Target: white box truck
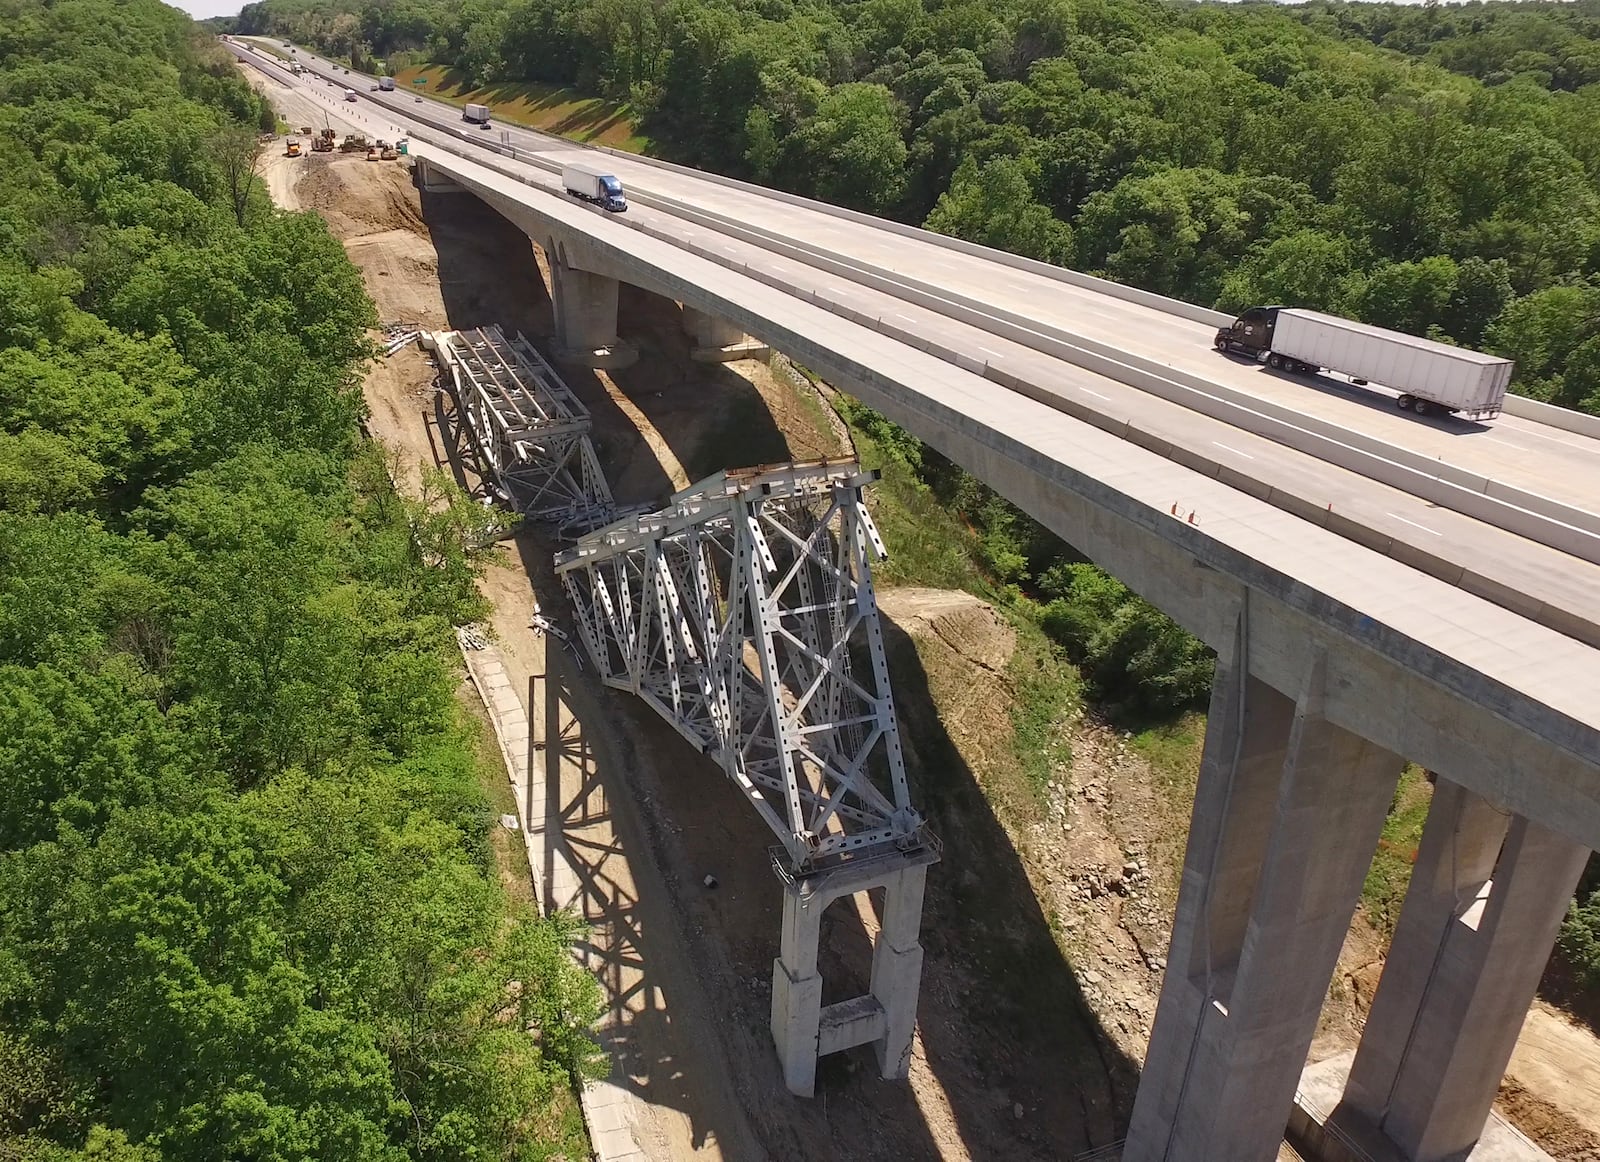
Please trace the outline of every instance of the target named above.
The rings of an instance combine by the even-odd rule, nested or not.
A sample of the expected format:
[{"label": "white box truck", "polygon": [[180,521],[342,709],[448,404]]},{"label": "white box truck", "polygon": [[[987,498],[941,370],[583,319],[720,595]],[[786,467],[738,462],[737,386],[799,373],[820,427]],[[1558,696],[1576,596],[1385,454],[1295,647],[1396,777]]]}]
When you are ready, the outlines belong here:
[{"label": "white box truck", "polygon": [[595,164],[583,162],[570,162],[563,165],[562,172],[563,187],[568,194],[590,203],[602,206],[607,211],[620,213],[626,211],[627,203],[621,182],[605,168]]},{"label": "white box truck", "polygon": [[395,79],[391,76],[383,76],[378,79],[378,88],[382,91],[391,92],[395,90]]},{"label": "white box truck", "polygon": [[1250,308],[1216,334],[1215,345],[1219,351],[1245,353],[1277,370],[1311,374],[1324,369],[1344,374],[1357,384],[1377,383],[1398,392],[1397,405],[1423,415],[1436,411],[1461,414],[1476,421],[1498,416],[1514,367],[1510,360],[1309,310],[1272,306]]},{"label": "white box truck", "polygon": [[463,119],[471,123],[482,125],[488,125],[490,118],[490,108],[485,104],[467,103],[464,108]]},{"label": "white box truck", "polygon": [[343,92],[343,99],[348,102],[357,102],[357,96],[354,90],[350,88],[345,88]]}]

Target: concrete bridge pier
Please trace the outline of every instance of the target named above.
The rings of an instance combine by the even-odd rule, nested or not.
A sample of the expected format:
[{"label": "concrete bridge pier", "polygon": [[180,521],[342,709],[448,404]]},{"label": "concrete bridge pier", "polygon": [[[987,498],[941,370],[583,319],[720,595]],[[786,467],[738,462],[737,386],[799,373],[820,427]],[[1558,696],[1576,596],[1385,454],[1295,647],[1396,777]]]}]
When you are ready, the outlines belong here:
[{"label": "concrete bridge pier", "polygon": [[463,187],[428,163],[425,157],[415,157],[413,164],[413,180],[420,190],[427,193],[449,193],[464,192]]},{"label": "concrete bridge pier", "polygon": [[1398,756],[1333,724],[1323,714],[1326,664],[1320,651],[1310,657],[1300,690],[1290,698],[1249,673],[1246,605],[1231,646],[1219,650],[1205,744],[1166,974],[1122,1162],[1267,1162],[1276,1157],[1321,1009],[1403,762]]},{"label": "concrete bridge pier", "polygon": [[544,245],[550,273],[556,335],[556,356],[563,361],[596,368],[619,369],[630,366],[638,360],[637,350],[617,337],[619,279],[573,265],[570,247],[562,240],[551,236]]},{"label": "concrete bridge pier", "polygon": [[[923,955],[919,934],[927,868],[938,858],[932,849],[922,848],[857,865],[846,865],[808,877],[785,881],[780,956],[774,961],[771,1026],[788,1090],[797,1096],[813,1097],[818,1058],[859,1045],[873,1044],[883,1079],[900,1080],[908,1076]],[[817,964],[821,919],[829,904],[842,897],[882,887],[884,891],[880,928],[874,940],[870,984],[865,995],[823,1006],[823,981]]]},{"label": "concrete bridge pier", "polygon": [[1411,1162],[1441,1162],[1464,1158],[1484,1133],[1494,1098],[1590,850],[1523,817],[1514,816],[1445,778],[1439,778],[1400,919],[1340,1106],[1330,1120],[1347,1127],[1352,1117],[1379,1131]]},{"label": "concrete bridge pier", "polygon": [[746,334],[738,325],[683,303],[682,308],[683,329],[695,342],[690,357],[699,362],[724,362],[749,358],[766,359],[770,354],[770,347]]}]

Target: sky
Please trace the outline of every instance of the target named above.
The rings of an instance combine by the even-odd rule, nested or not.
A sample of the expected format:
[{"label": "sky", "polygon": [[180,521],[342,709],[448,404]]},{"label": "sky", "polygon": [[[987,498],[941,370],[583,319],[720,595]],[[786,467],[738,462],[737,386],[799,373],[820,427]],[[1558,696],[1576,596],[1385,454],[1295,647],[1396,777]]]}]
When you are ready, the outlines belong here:
[{"label": "sky", "polygon": [[222,15],[236,15],[247,0],[167,0],[167,2],[199,19]]}]

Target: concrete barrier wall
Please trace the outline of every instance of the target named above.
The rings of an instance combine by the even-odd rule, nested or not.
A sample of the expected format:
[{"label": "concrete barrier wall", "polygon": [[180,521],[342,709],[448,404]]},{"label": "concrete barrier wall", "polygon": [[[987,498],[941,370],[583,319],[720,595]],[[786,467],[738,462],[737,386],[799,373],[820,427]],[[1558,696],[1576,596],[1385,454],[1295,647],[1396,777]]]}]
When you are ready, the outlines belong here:
[{"label": "concrete barrier wall", "polygon": [[1504,402],[1503,409],[1505,413],[1546,425],[1600,440],[1600,417],[1593,416],[1520,396],[1508,395]]},{"label": "concrete barrier wall", "polygon": [[[1041,330],[1037,321],[899,276],[885,274],[871,267],[674,200],[640,193],[639,201],[854,281],[1114,379],[1267,438],[1558,549],[1600,564],[1600,513],[1587,512],[1459,468],[1128,353],[1082,335],[1053,328]],[[963,368],[1001,382],[996,367],[957,348],[940,347],[935,353]],[[921,347],[909,330],[884,321],[855,318],[876,330]],[[1053,406],[1060,397],[1007,376],[1005,385]],[[859,314],[829,306],[847,318]],[[702,256],[727,262],[714,253]]]},{"label": "concrete barrier wall", "polygon": [[842,207],[703,170],[602,146],[594,149],[635,162],[791,204],[833,217],[866,225],[946,249],[978,257],[1003,265],[1205,324],[1219,326],[1232,322],[1234,316],[1073,270]]}]

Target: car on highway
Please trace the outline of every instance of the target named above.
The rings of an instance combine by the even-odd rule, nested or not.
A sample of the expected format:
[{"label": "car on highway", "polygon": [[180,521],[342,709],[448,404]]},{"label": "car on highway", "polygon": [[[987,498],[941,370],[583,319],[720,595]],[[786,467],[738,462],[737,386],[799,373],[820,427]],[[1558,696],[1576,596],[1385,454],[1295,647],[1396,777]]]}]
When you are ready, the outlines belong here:
[{"label": "car on highway", "polygon": [[421,96],[416,96],[413,100],[417,103],[421,103],[423,99]]}]

